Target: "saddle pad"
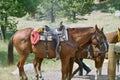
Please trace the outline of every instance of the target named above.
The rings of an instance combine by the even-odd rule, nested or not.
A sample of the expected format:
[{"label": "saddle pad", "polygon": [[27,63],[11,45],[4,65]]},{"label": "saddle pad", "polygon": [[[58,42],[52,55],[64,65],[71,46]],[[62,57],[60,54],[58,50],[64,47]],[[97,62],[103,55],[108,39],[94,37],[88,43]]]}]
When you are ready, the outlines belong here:
[{"label": "saddle pad", "polygon": [[[65,41],[66,39],[65,38],[65,34],[64,36],[60,36],[60,41]],[[52,41],[52,35],[48,35],[50,36],[47,36],[47,40],[50,41]],[[45,41],[45,37],[46,36],[42,35],[40,36],[40,40],[41,40]]]},{"label": "saddle pad", "polygon": [[[58,35],[60,38],[60,42],[63,41],[68,41],[68,34],[66,29],[64,32],[65,33],[62,33]],[[47,33],[47,39],[48,41],[52,41],[52,34],[51,33]],[[46,38],[44,34],[41,34],[40,36],[40,40],[45,41],[45,37]]]},{"label": "saddle pad", "polygon": [[39,41],[40,36],[38,32],[36,31],[32,31],[31,33],[30,40],[31,38],[31,43],[32,45],[36,45]]}]

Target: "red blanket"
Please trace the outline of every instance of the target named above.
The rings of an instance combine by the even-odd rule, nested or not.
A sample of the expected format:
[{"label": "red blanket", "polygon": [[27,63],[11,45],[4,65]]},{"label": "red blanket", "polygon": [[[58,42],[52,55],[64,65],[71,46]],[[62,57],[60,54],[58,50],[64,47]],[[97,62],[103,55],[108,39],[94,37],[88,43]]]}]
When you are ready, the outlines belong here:
[{"label": "red blanket", "polygon": [[40,38],[40,34],[36,31],[33,30],[31,33],[31,38],[30,36],[32,45],[35,45],[39,42]]}]

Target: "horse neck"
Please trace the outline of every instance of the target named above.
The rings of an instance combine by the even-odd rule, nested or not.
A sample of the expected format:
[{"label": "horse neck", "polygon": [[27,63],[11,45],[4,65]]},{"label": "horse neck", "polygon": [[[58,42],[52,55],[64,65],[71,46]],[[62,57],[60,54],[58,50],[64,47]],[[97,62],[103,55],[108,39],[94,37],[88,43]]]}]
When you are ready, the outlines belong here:
[{"label": "horse neck", "polygon": [[93,37],[94,32],[94,28],[90,27],[88,28],[76,28],[68,29],[69,39],[69,41],[73,43],[73,45],[74,43],[76,47],[80,47],[80,46],[84,48],[85,47],[86,47],[90,44],[91,40],[92,35]]}]

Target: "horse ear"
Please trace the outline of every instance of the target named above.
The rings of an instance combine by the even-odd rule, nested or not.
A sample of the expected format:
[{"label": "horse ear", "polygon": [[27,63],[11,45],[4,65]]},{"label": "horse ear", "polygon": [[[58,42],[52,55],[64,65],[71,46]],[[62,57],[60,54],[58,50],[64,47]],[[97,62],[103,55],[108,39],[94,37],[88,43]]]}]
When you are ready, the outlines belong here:
[{"label": "horse ear", "polygon": [[103,26],[101,29],[102,33],[103,31]]},{"label": "horse ear", "polygon": [[118,28],[118,31],[120,31],[120,28]]},{"label": "horse ear", "polygon": [[96,23],[95,28],[97,30],[99,30],[97,25]]}]

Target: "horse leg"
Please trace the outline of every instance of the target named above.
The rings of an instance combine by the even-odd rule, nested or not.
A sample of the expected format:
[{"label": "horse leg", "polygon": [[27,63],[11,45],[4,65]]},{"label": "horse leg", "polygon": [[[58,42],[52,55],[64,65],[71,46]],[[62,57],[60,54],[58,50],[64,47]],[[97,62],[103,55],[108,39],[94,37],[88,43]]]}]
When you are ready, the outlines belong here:
[{"label": "horse leg", "polygon": [[24,68],[23,68],[25,61],[27,58],[26,56],[20,56],[20,58],[18,64],[17,64],[19,71],[20,80],[28,80],[28,79],[24,71]]},{"label": "horse leg", "polygon": [[67,80],[67,79],[68,75],[67,77],[68,74],[69,62],[70,59],[68,58],[64,58],[66,59],[61,58],[62,71],[61,69],[62,73],[62,80]]},{"label": "horse leg", "polygon": [[41,64],[43,60],[44,59],[39,59],[39,58],[35,56],[34,61],[34,68],[35,72],[36,80],[40,80],[38,79],[41,78],[41,80],[45,80],[44,79],[42,76],[41,68]]},{"label": "horse leg", "polygon": [[100,68],[96,68],[95,80],[100,80],[101,73],[102,71],[102,67]]},{"label": "horse leg", "polygon": [[38,64],[39,58],[35,56],[33,64],[34,64],[34,67],[36,80],[39,80],[38,68]]},{"label": "horse leg", "polygon": [[116,63],[117,63],[117,72],[119,72],[119,58]]},{"label": "horse leg", "polygon": [[71,80],[72,76],[73,65],[74,63],[74,59],[72,59],[74,58],[70,59],[69,66],[69,71],[68,76],[68,80]]},{"label": "horse leg", "polygon": [[101,57],[97,57],[95,60],[95,65],[96,69],[95,80],[101,80],[102,67],[104,60],[104,56],[99,56]]},{"label": "horse leg", "polygon": [[40,80],[44,80],[43,75],[42,77],[41,65],[41,64],[43,60],[42,58],[40,59],[39,60],[38,70],[39,72],[39,77],[42,79]]}]

